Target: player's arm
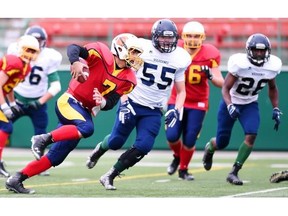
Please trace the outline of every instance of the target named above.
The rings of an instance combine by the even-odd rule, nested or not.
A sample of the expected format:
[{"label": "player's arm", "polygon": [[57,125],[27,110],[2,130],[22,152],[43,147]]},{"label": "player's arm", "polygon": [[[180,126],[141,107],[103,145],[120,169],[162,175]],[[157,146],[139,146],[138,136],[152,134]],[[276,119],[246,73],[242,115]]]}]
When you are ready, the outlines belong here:
[{"label": "player's arm", "polygon": [[3,87],[9,78],[7,74],[5,72],[1,71],[0,72],[0,105],[2,105],[6,103],[6,102],[3,91]]},{"label": "player's arm", "polygon": [[278,107],[279,101],[279,96],[278,89],[276,83],[275,78],[271,80],[269,80],[268,85],[268,92],[271,103],[273,108]]},{"label": "player's arm", "polygon": [[72,66],[74,62],[78,62],[79,61],[79,57],[84,58],[82,59],[87,59],[89,55],[88,50],[84,47],[74,44],[72,44],[67,47],[67,55],[69,60]]},{"label": "player's arm", "polygon": [[221,88],[222,87],[224,83],[224,79],[219,67],[213,67],[215,68],[211,68],[212,73],[213,75],[213,79],[211,81],[213,84],[214,85],[217,87]]},{"label": "player's arm", "polygon": [[237,79],[238,78],[232,75],[232,74],[228,72],[225,78],[224,83],[222,87],[222,96],[227,106],[228,105],[232,103],[231,99],[230,90],[236,81]]},{"label": "player's arm", "polygon": [[184,104],[186,96],[186,94],[185,81],[181,81],[179,82],[175,82],[175,86],[177,94],[175,105],[175,109],[176,109],[180,112]]}]

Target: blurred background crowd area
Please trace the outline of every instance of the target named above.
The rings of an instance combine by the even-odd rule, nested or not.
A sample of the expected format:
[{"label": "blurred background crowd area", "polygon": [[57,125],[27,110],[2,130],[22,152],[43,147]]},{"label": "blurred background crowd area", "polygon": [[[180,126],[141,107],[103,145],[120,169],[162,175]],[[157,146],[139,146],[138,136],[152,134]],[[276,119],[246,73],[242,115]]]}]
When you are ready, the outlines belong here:
[{"label": "blurred background crowd area", "polygon": [[[68,44],[74,43],[83,45],[89,42],[98,41],[105,42],[110,48],[110,42],[116,34],[127,32],[132,33],[139,37],[150,38],[151,34],[151,28],[153,23],[160,18],[30,18],[0,18],[0,57],[4,55],[9,44],[14,41],[23,34],[27,27],[34,25],[40,25],[46,29],[48,36],[48,41],[47,46],[57,49],[63,54],[63,60],[62,64],[65,68],[69,63],[66,54],[66,48]],[[238,52],[245,52],[245,43],[248,37],[254,33],[262,33],[269,37],[272,45],[272,54],[279,56],[282,60],[284,66],[288,65],[288,18],[170,18],[175,22],[178,27],[179,34],[181,34],[184,24],[189,21],[195,20],[200,22],[204,25],[206,33],[206,43],[210,43],[216,46],[220,51],[222,55],[222,59],[221,66],[225,68],[228,59],[231,54]]]}]

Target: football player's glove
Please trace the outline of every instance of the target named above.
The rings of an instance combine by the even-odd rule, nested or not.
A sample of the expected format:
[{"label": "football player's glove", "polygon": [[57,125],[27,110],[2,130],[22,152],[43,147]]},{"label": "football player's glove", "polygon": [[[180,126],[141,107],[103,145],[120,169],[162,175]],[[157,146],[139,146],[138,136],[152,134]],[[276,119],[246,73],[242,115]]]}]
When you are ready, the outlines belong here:
[{"label": "football player's glove", "polygon": [[2,111],[8,119],[11,119],[13,117],[13,113],[10,107],[7,103],[5,103],[1,105],[1,109]]},{"label": "football player's glove", "polygon": [[205,73],[207,78],[210,80],[214,79],[213,78],[213,75],[211,69],[206,65],[202,65],[201,67],[201,71]]},{"label": "football player's glove", "polygon": [[13,113],[13,115],[11,119],[14,120],[12,119],[17,118],[23,115],[24,115],[24,111],[22,109],[19,105],[15,103],[15,105],[14,103],[12,107],[11,105],[11,109]]},{"label": "football player's glove", "polygon": [[275,107],[273,110],[272,116],[272,120],[273,120],[275,121],[274,130],[278,131],[278,130],[280,123],[280,115],[282,115],[282,113],[278,107]]},{"label": "football player's glove", "polygon": [[42,105],[39,101],[40,100],[35,100],[28,102],[27,107],[30,108],[35,109],[35,110],[39,109]]},{"label": "football player's glove", "polygon": [[177,119],[179,119],[179,111],[176,109],[171,109],[167,111],[165,115],[165,122],[166,126],[171,127],[173,127],[176,123]]},{"label": "football player's glove", "polygon": [[232,103],[228,105],[227,108],[228,111],[231,118],[235,120],[239,117],[240,113],[238,108],[233,104]]},{"label": "football player's glove", "polygon": [[132,106],[131,105],[127,99],[126,101],[121,104],[119,110],[119,121],[123,124],[127,123],[131,118],[132,116],[130,115],[136,115],[136,113]]}]

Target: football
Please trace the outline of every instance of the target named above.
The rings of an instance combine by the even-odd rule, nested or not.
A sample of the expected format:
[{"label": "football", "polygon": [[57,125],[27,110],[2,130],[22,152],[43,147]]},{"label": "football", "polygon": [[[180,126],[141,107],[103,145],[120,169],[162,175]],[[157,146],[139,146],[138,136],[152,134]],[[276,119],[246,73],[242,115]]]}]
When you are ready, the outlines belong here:
[{"label": "football", "polygon": [[82,73],[82,75],[77,78],[77,81],[81,83],[83,83],[88,79],[89,75],[89,70],[88,66],[86,67],[84,67]]},{"label": "football", "polygon": [[84,64],[85,66],[83,68],[82,75],[77,78],[77,81],[81,83],[83,83],[88,79],[89,75],[90,71],[89,73],[89,68],[87,63],[84,59],[80,58],[79,57],[80,62]]}]

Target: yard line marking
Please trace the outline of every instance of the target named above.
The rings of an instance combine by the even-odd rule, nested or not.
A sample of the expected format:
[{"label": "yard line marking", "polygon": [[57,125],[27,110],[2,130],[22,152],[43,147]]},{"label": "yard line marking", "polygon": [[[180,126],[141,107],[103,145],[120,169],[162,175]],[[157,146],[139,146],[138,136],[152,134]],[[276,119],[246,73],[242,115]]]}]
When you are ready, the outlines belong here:
[{"label": "yard line marking", "polygon": [[259,191],[249,192],[237,194],[226,196],[222,196],[219,198],[229,198],[243,196],[256,194],[263,193],[278,191],[283,190],[288,190],[288,187],[280,187],[282,188],[278,188],[263,190]]}]

